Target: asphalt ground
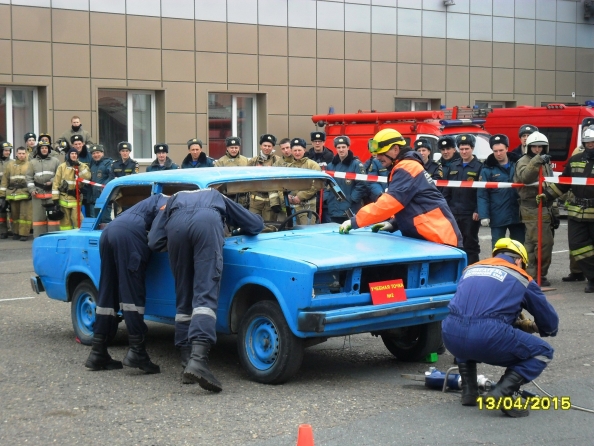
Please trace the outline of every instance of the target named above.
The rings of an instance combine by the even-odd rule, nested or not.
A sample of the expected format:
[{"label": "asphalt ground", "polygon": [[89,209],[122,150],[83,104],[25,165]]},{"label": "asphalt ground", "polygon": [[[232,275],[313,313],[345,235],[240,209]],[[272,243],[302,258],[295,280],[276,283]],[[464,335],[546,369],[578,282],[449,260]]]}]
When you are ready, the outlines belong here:
[{"label": "asphalt ground", "polygon": [[[173,343],[173,327],[151,322],[147,343],[152,360],[161,366],[162,374],[148,375],[134,369],[92,372],[83,367],[90,348],[75,342],[70,316],[70,304],[48,299],[45,294],[33,295],[28,280],[33,273],[29,242],[2,240],[0,244],[0,445],[46,444],[179,445],[295,445],[299,423],[307,423],[313,426],[316,445],[477,444],[592,444],[594,414],[570,410],[533,411],[527,419],[510,419],[498,412],[460,406],[457,392],[443,393],[425,388],[421,383],[404,379],[401,374],[421,374],[432,364],[444,371],[453,364],[449,352],[441,356],[436,364],[404,363],[397,361],[385,348],[380,340],[368,334],[334,339],[306,350],[303,365],[297,377],[284,385],[272,386],[250,382],[240,366],[234,336],[221,337],[211,355],[211,367],[225,388],[221,394],[208,393],[197,386],[180,384],[181,367]],[[546,294],[559,313],[561,322],[559,336],[548,339],[555,349],[555,358],[538,380],[539,384],[555,396],[570,396],[572,404],[594,408],[594,352],[592,345],[594,314],[594,295],[583,294],[584,283],[563,283],[560,278],[568,272],[567,226],[564,220],[556,236],[550,279],[555,289]],[[123,359],[127,348],[126,329],[121,327],[110,351],[114,358]],[[503,369],[479,364],[479,373],[498,380]],[[481,227],[482,259],[491,251],[489,230]]]}]

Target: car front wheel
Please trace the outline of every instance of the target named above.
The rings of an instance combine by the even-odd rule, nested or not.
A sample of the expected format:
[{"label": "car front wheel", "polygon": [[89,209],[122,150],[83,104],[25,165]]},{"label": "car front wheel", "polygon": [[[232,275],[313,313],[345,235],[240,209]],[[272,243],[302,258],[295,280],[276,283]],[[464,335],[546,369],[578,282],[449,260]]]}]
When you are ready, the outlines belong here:
[{"label": "car front wheel", "polygon": [[243,366],[247,371],[251,379],[261,383],[272,384],[280,384],[290,379],[298,370],[302,363],[304,347],[303,340],[297,337],[292,333],[278,304],[271,301],[261,301],[250,307],[241,321],[238,338],[238,347],[240,360]]},{"label": "car front wheel", "polygon": [[[94,285],[90,280],[86,279],[79,283],[75,289],[71,297],[71,317],[75,335],[80,342],[85,345],[91,345],[94,332],[93,330],[95,321],[95,312],[98,292]],[[113,325],[112,332],[108,338],[108,341],[112,341],[117,332],[117,323]]]},{"label": "car front wheel", "polygon": [[425,324],[387,331],[381,334],[382,340],[387,349],[397,358],[402,361],[412,362],[421,360],[431,353],[437,352],[442,343],[441,328],[441,322],[432,322],[434,323]]}]

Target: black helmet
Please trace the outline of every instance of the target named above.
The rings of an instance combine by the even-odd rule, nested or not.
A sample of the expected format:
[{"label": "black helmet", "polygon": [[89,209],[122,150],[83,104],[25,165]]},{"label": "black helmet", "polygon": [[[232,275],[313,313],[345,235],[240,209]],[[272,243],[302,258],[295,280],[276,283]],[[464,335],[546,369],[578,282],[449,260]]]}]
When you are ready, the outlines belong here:
[{"label": "black helmet", "polygon": [[46,212],[47,218],[52,221],[57,221],[61,220],[64,216],[64,214],[62,210],[61,210],[59,206],[55,206],[47,209]]}]

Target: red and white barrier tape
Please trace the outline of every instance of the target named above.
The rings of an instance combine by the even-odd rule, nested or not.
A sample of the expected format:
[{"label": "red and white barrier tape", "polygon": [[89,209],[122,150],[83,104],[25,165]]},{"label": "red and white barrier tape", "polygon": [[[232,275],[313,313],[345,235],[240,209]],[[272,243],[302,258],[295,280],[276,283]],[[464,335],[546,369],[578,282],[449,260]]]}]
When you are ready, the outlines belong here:
[{"label": "red and white barrier tape", "polygon": [[102,184],[83,179],[77,178],[76,180],[79,182],[87,184],[94,186],[96,186],[104,188],[105,186],[105,184]]}]

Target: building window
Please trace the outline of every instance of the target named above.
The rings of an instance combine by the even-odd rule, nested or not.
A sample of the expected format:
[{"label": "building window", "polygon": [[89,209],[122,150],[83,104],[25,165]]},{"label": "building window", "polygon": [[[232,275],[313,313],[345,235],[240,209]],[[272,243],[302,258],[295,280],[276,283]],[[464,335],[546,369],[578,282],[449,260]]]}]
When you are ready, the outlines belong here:
[{"label": "building window", "polygon": [[422,111],[431,110],[431,99],[404,99],[396,98],[395,101],[395,111]]},{"label": "building window", "polygon": [[156,142],[155,92],[149,91],[134,91],[100,89],[98,95],[99,131],[99,141],[105,148],[106,156],[116,159],[120,156],[117,150],[118,142],[127,141],[132,144],[132,150],[131,157],[138,161],[151,161],[153,157],[153,146]]},{"label": "building window", "polygon": [[498,108],[505,108],[506,106],[506,102],[502,101],[475,101],[475,106],[480,109],[484,109],[491,108],[491,109]]},{"label": "building window", "polygon": [[38,110],[38,90],[34,87],[4,87],[0,86],[0,142],[9,141],[16,147],[24,145],[23,136],[28,132],[39,133]]},{"label": "building window", "polygon": [[241,154],[247,157],[253,157],[257,151],[257,125],[256,121],[257,111],[257,100],[256,95],[248,95],[224,93],[209,93],[208,130],[209,156],[215,159],[222,157],[226,151],[225,139],[229,136],[237,136],[241,138]]}]

